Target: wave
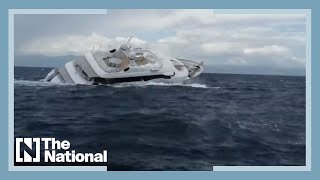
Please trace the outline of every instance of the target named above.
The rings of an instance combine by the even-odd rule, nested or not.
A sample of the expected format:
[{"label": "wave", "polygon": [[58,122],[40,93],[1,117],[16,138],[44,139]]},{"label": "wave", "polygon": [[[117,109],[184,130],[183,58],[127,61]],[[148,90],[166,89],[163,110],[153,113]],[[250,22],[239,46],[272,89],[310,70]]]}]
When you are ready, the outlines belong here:
[{"label": "wave", "polygon": [[44,87],[49,86],[59,86],[74,85],[72,84],[60,83],[56,83],[46,82],[42,80],[37,81],[31,80],[14,80],[14,84],[16,85],[27,86],[40,86]]},{"label": "wave", "polygon": [[[178,86],[182,87],[201,88],[213,88],[218,89],[221,87],[210,87],[204,84],[194,83],[187,84],[179,83],[169,83],[157,82],[153,82],[149,81],[151,82],[129,82],[113,84],[102,85],[105,86],[118,88],[137,87],[156,86]],[[42,80],[37,81],[29,80],[16,80],[13,82],[17,85],[28,86],[67,86],[74,85],[76,84],[57,83],[46,82]]]},{"label": "wave", "polygon": [[137,82],[119,83],[110,85],[106,85],[106,86],[117,87],[121,88],[124,87],[137,87],[154,86],[180,86],[184,87],[201,88],[211,88],[204,84],[192,83],[188,84],[178,83],[169,83],[157,82],[153,82],[149,81],[151,82]]}]

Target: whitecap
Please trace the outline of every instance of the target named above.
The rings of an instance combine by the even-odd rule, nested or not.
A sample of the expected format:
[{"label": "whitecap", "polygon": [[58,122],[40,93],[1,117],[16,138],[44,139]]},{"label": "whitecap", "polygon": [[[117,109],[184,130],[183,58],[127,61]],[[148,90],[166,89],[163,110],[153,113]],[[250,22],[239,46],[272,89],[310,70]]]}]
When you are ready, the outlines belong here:
[{"label": "whitecap", "polygon": [[44,87],[49,86],[61,86],[72,85],[74,84],[58,83],[54,83],[42,81],[40,80],[41,81],[25,80],[14,80],[14,84],[16,85],[27,86],[40,86]]},{"label": "whitecap", "polygon": [[120,83],[109,85],[106,86],[117,87],[121,87],[119,88],[126,87],[137,87],[154,86],[180,86],[184,87],[201,88],[210,88],[207,85],[203,84],[193,83],[189,84],[177,83],[169,83],[157,82],[153,82],[149,81],[151,82],[134,82],[124,83]]},{"label": "whitecap", "polygon": [[[165,86],[182,87],[201,88],[205,88],[203,89],[210,88],[218,89],[221,87],[210,87],[204,84],[194,83],[187,84],[179,83],[173,83],[155,82],[148,81],[146,82],[128,82],[113,84],[107,84],[103,86],[106,86],[118,88],[135,87],[160,86]],[[62,83],[58,83],[46,82],[42,80],[37,81],[27,80],[14,80],[14,84],[16,85],[27,86],[65,86],[76,85],[74,84]]]}]

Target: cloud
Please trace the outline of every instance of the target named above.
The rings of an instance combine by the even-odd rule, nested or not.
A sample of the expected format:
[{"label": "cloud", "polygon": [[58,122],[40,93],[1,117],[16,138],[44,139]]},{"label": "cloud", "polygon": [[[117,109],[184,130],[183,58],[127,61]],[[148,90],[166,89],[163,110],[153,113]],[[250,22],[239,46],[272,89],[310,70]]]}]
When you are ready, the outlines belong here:
[{"label": "cloud", "polygon": [[259,65],[264,65],[269,64],[270,66],[285,67],[304,67],[305,63],[305,59],[296,57],[292,51],[287,47],[276,45],[270,45],[272,46],[267,46],[255,48],[244,48],[243,52],[249,60],[250,59],[258,59],[263,62],[263,63]]},{"label": "cloud", "polygon": [[[226,14],[222,13],[224,14],[215,14],[216,19],[220,22],[223,23],[236,23],[236,22],[245,24],[254,22],[265,23],[271,23],[275,24],[280,22],[291,21],[295,22],[298,21],[305,21],[306,15],[307,14],[281,14],[265,13],[251,14],[253,13],[237,14]],[[263,20],[263,22],[260,21]]]},{"label": "cloud", "polygon": [[289,49],[287,47],[275,45],[270,45],[272,46],[265,46],[257,48],[245,48],[243,51],[244,54],[249,55],[261,55],[265,56],[280,55],[287,55],[289,53]]},{"label": "cloud", "polygon": [[[15,25],[23,24],[24,32],[16,30],[15,46],[16,54],[31,55],[39,54],[49,56],[74,55],[80,55],[84,52],[94,48],[115,48],[126,42],[128,37],[133,36],[133,45],[147,47],[168,56],[199,60],[205,60],[206,64],[214,66],[221,65],[233,67],[240,66],[267,68],[296,68],[305,69],[305,59],[306,35],[305,28],[305,14],[226,14],[216,13],[212,10],[153,10],[149,10],[109,10],[107,16],[87,17],[82,15],[80,19],[76,16],[50,16],[50,28],[45,28],[49,17],[31,17],[25,16],[19,18]],[[26,21],[30,23],[21,23]]]},{"label": "cloud", "polygon": [[[93,34],[87,36],[81,35],[66,35],[51,37],[39,38],[34,40],[18,49],[17,50],[18,54],[29,54],[33,55],[38,54],[49,56],[54,56],[75,55],[81,55],[90,50],[99,48],[103,49],[107,49],[118,48],[120,44],[125,43],[128,39],[128,37],[121,37],[109,38],[95,33],[91,33]],[[135,37],[133,37],[132,41],[131,41],[133,45],[138,46],[145,46],[146,42],[145,41]]]},{"label": "cloud", "polygon": [[[178,28],[182,26],[186,27],[187,26],[191,26],[197,24],[204,24],[204,25],[213,23],[215,21],[214,17],[213,10],[207,9],[183,9],[179,10],[141,10],[123,11],[123,14],[118,14],[116,21],[121,22],[117,24],[118,28],[128,28],[132,30],[162,30],[166,28],[174,28],[172,27]],[[109,12],[112,13],[112,10]],[[108,23],[104,24],[107,25]]]},{"label": "cloud", "polygon": [[242,44],[237,43],[233,42],[212,42],[210,43],[205,43],[201,44],[201,49],[204,55],[205,54],[207,56],[215,55],[232,54],[239,54],[239,53],[242,49]]},{"label": "cloud", "polygon": [[186,44],[189,42],[185,39],[182,39],[182,38],[175,36],[171,36],[173,37],[168,37],[159,39],[158,42],[161,43],[172,44],[170,43],[177,44]]}]

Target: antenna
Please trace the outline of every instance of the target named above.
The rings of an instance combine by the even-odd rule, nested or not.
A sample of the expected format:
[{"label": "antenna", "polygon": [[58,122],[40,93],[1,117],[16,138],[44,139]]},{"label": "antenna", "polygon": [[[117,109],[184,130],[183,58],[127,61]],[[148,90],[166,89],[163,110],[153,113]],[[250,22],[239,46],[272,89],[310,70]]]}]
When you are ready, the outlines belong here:
[{"label": "antenna", "polygon": [[130,37],[127,41],[127,45],[129,49],[130,49],[132,45],[131,41],[133,37],[131,35]]},{"label": "antenna", "polygon": [[93,52],[95,48],[95,46],[93,46],[91,53],[93,53]]},{"label": "antenna", "polygon": [[133,37],[131,35],[127,41],[127,43],[130,43]]}]

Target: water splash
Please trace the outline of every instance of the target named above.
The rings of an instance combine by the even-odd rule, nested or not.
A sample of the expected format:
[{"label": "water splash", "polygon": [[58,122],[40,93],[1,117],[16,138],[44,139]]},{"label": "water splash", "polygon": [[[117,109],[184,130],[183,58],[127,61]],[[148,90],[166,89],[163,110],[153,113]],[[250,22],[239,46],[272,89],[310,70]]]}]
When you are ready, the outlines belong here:
[{"label": "water splash", "polygon": [[[185,84],[181,83],[168,83],[158,82],[154,82],[148,81],[150,82],[129,82],[113,84],[102,85],[105,86],[117,88],[137,87],[157,86],[163,86],[182,87],[201,88],[205,89],[207,88],[211,88],[218,89],[221,87],[210,87],[204,84],[196,83]],[[26,86],[43,86],[41,87],[50,86],[65,86],[76,85],[76,84],[56,83],[46,82],[42,80],[37,81],[29,80],[15,80],[14,83],[15,85]]]},{"label": "water splash", "polygon": [[16,85],[25,86],[38,86],[42,87],[53,86],[66,86],[75,85],[73,84],[60,83],[56,83],[46,82],[41,80],[37,81],[29,80],[14,80],[14,84]]},{"label": "water splash", "polygon": [[137,82],[119,83],[110,85],[106,85],[108,86],[120,88],[127,87],[137,87],[154,86],[180,86],[184,87],[201,88],[210,88],[207,85],[203,84],[193,83],[189,84],[177,83],[169,83],[157,82],[153,82],[149,81],[151,82]]}]

